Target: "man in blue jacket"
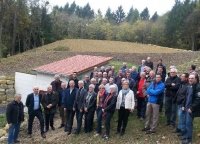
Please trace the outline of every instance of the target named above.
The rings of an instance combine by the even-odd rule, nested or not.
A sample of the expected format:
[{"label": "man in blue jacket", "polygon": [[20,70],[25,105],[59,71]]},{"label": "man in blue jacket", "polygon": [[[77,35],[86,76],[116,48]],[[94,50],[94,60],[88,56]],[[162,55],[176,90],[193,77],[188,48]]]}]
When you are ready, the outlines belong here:
[{"label": "man in blue jacket", "polygon": [[146,131],[146,134],[150,134],[155,133],[155,130],[157,126],[159,117],[159,109],[162,98],[162,93],[164,92],[165,86],[163,82],[162,81],[162,76],[159,74],[156,75],[156,79],[155,81],[151,83],[146,92],[147,92],[148,100],[147,108],[146,113],[146,117],[145,128],[141,131]]},{"label": "man in blue jacket", "polygon": [[63,102],[64,110],[66,114],[66,122],[65,129],[64,131],[69,133],[66,134],[70,135],[71,133],[72,128],[73,124],[74,114],[75,116],[75,111],[73,111],[73,107],[75,100],[77,92],[77,88],[75,88],[75,84],[74,80],[70,80],[69,83],[69,87],[65,92],[65,94]]}]

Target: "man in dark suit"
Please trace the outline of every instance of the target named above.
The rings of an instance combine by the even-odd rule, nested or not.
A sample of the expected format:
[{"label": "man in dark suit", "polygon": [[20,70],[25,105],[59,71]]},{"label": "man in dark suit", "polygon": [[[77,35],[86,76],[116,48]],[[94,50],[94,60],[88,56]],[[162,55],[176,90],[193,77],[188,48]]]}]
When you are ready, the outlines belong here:
[{"label": "man in dark suit", "polygon": [[64,127],[66,122],[66,118],[63,105],[63,101],[65,96],[65,91],[67,90],[67,86],[66,82],[62,82],[61,87],[62,88],[59,92],[59,98],[58,105],[61,121],[61,126],[60,124],[59,128],[63,128]]},{"label": "man in dark suit", "polygon": [[79,134],[81,129],[82,124],[82,120],[84,112],[84,101],[87,94],[87,90],[85,89],[84,88],[84,83],[83,81],[79,81],[78,83],[79,87],[76,97],[74,104],[73,109],[76,113],[77,123],[77,129],[75,133],[75,134]]},{"label": "man in dark suit", "polygon": [[71,133],[72,128],[73,124],[73,121],[75,112],[73,111],[73,107],[77,92],[77,88],[75,88],[75,84],[74,80],[70,80],[69,83],[69,87],[65,92],[65,94],[63,102],[64,110],[66,113],[66,122],[65,129],[64,131],[69,133],[66,134],[70,135]]},{"label": "man in dark suit", "polygon": [[39,95],[39,87],[34,87],[33,89],[33,93],[29,94],[27,97],[26,101],[26,105],[28,109],[29,118],[28,121],[28,134],[31,139],[32,131],[33,121],[36,116],[39,119],[40,123],[40,129],[42,138],[46,138],[45,134],[44,133],[44,120],[41,107],[41,101],[42,97],[43,96]]}]

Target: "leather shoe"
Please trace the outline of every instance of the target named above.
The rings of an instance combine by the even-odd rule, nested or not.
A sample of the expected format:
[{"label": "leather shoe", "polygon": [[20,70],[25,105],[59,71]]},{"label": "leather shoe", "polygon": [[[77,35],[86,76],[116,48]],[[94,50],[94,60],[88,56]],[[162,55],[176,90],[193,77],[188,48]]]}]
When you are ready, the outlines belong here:
[{"label": "leather shoe", "polygon": [[55,129],[52,125],[51,129],[54,131]]},{"label": "leather shoe", "polygon": [[20,143],[20,141],[19,140],[15,140],[14,143]]},{"label": "leather shoe", "polygon": [[145,131],[143,132],[148,131],[151,129],[149,128],[143,128],[142,131]]},{"label": "leather shoe", "polygon": [[46,138],[46,136],[44,133],[42,134],[41,135],[42,138]]},{"label": "leather shoe", "polygon": [[32,138],[32,135],[30,134],[28,134],[28,138]]},{"label": "leather shoe", "polygon": [[62,124],[58,127],[59,129],[64,127],[66,125]]}]

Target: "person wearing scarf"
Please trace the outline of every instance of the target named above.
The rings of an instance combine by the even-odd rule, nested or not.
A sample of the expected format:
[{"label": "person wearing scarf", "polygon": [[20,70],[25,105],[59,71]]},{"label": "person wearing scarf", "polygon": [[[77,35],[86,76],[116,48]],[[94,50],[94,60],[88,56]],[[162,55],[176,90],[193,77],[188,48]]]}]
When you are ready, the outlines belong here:
[{"label": "person wearing scarf", "polygon": [[89,88],[87,95],[85,99],[84,105],[85,119],[85,123],[84,127],[85,133],[91,132],[93,129],[93,123],[94,115],[96,108],[96,99],[97,95],[94,91],[95,87],[92,83],[91,85],[90,83]]},{"label": "person wearing scarf", "polygon": [[96,133],[98,133],[94,136],[97,136],[101,133],[102,129],[102,117],[103,113],[102,110],[105,98],[106,98],[107,94],[105,88],[105,87],[102,83],[99,87],[99,91],[97,97],[97,102],[96,104],[97,108],[96,112],[97,116],[97,124]]},{"label": "person wearing scarf", "polygon": [[131,89],[130,91],[129,84],[129,80],[128,82],[127,80],[123,82],[123,87],[121,91],[120,91],[118,96],[117,99],[117,103],[116,108],[118,111],[118,119],[117,134],[124,135],[125,131],[128,121],[128,119],[130,112],[133,112],[135,106],[135,102],[134,93]]},{"label": "person wearing scarf", "polygon": [[115,111],[117,99],[116,91],[116,87],[113,85],[111,85],[110,88],[110,92],[108,96],[106,98],[104,102],[102,112],[103,110],[103,117],[105,121],[105,134],[103,136],[104,139],[107,140],[109,139],[110,131],[110,125],[111,119]]}]

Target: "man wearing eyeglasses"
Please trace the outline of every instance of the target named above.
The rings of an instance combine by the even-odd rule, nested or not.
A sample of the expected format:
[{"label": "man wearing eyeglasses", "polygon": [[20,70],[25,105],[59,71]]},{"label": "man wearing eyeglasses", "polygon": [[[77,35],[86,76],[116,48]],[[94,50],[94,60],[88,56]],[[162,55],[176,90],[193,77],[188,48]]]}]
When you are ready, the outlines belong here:
[{"label": "man wearing eyeglasses", "polygon": [[176,95],[180,85],[181,81],[179,77],[177,75],[177,69],[173,68],[171,69],[170,70],[170,75],[167,79],[165,83],[166,92],[165,99],[165,112],[167,119],[167,124],[165,125],[170,126],[172,126],[174,129],[176,125],[177,106],[176,101]]},{"label": "man wearing eyeglasses", "polygon": [[185,113],[185,121],[184,134],[182,138],[181,136],[182,144],[191,144],[192,142],[193,124],[193,119],[196,117],[200,117],[200,89],[199,78],[197,74],[190,74],[189,79],[189,85],[187,90],[187,94],[185,102],[182,108],[182,109]]},{"label": "man wearing eyeglasses", "polygon": [[26,105],[28,109],[29,118],[28,119],[28,134],[31,139],[32,132],[32,128],[34,119],[36,116],[39,120],[40,124],[40,129],[42,138],[46,138],[44,130],[44,120],[42,111],[41,106],[41,101],[42,97],[43,96],[39,95],[39,87],[34,87],[33,89],[33,93],[29,94],[27,97],[26,101]]}]

